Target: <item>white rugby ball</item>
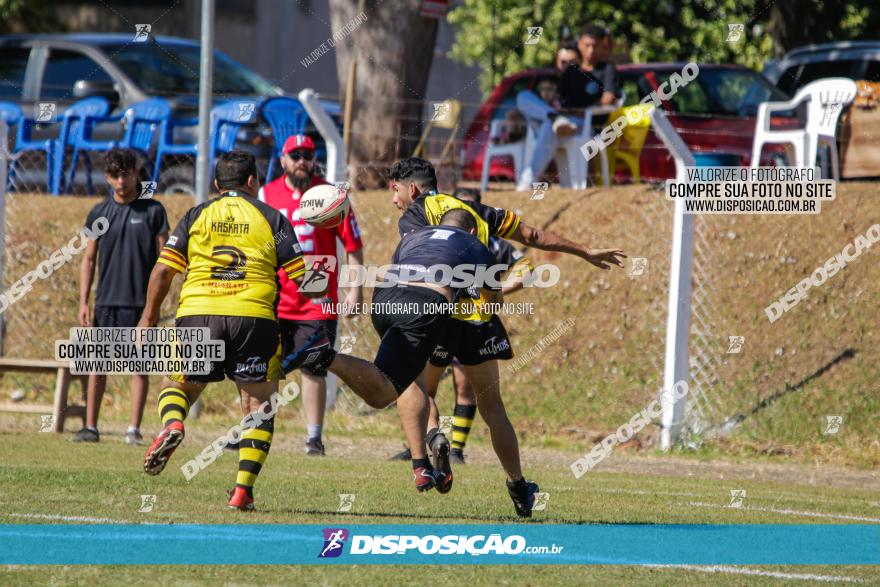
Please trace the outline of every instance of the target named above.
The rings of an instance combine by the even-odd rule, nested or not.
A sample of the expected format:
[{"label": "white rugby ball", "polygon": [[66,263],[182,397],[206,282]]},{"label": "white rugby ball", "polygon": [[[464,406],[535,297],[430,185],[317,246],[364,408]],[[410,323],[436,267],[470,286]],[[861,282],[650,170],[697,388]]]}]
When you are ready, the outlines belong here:
[{"label": "white rugby ball", "polygon": [[312,187],[303,194],[300,203],[300,216],[302,220],[316,227],[323,228],[333,228],[340,224],[344,219],[349,209],[349,197],[348,190],[343,187],[330,184],[325,184]]}]

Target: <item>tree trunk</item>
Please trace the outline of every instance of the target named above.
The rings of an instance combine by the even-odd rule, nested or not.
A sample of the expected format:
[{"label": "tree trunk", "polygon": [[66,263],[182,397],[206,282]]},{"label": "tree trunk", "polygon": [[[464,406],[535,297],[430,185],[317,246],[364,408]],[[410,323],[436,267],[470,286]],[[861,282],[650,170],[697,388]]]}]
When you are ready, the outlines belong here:
[{"label": "tree trunk", "polygon": [[[350,63],[354,46],[354,34],[358,35],[358,54],[348,160],[355,173],[350,173],[353,184],[362,189],[385,187],[388,167],[397,159],[411,154],[423,127],[424,96],[432,63],[438,26],[438,20],[419,16],[422,0],[366,0],[366,19],[355,33],[335,44],[337,69],[340,82],[340,105],[344,107]],[[357,18],[357,0],[330,0],[331,24],[334,32],[342,30],[351,21]]]},{"label": "tree trunk", "polygon": [[774,41],[774,57],[778,59],[790,50],[810,43],[814,41],[813,28],[815,24],[815,15],[817,8],[813,0],[788,0],[784,2],[773,2],[770,7],[769,31]]}]

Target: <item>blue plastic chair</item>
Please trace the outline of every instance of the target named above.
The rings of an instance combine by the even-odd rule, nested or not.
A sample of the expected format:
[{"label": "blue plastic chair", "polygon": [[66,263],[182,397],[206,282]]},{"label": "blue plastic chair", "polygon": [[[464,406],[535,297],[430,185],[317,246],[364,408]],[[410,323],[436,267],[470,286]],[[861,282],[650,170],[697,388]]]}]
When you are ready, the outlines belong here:
[{"label": "blue plastic chair", "polygon": [[[88,117],[102,117],[107,115],[109,111],[109,105],[106,99],[99,97],[90,97],[71,104],[63,113],[60,120],[45,122],[39,122],[23,117],[18,132],[16,142],[16,153],[31,151],[41,151],[46,154],[47,162],[47,182],[50,192],[54,195],[60,195],[62,187],[64,162],[67,149],[81,139],[83,128],[83,121]],[[32,140],[31,135],[33,128],[36,124],[45,125],[61,124],[57,138],[42,140]],[[91,191],[91,178],[89,172],[88,181]]]},{"label": "blue plastic chair", "polygon": [[[212,174],[214,158],[219,154],[234,150],[238,131],[242,125],[254,123],[255,119],[256,102],[243,101],[230,101],[213,107],[211,111],[211,118],[209,159]],[[157,182],[160,176],[161,165],[165,157],[171,155],[197,157],[197,144],[191,143],[182,144],[173,142],[173,132],[175,127],[184,126],[194,126],[198,124],[198,118],[191,119],[170,119],[166,125],[165,132],[161,134],[157,150],[153,177]],[[242,109],[241,104],[253,104],[254,108]]]},{"label": "blue plastic chair", "polygon": [[273,156],[269,163],[266,179],[267,182],[273,179],[273,174],[276,162],[282,155],[281,151],[284,143],[289,136],[300,134],[304,134],[305,128],[309,120],[309,116],[301,103],[297,100],[287,97],[275,97],[265,100],[261,108],[261,115],[269,124],[273,133],[275,146]]},{"label": "blue plastic chair", "polygon": [[[85,117],[82,135],[73,146],[73,154],[71,158],[71,172],[68,186],[72,184],[79,156],[81,151],[88,162],[88,153],[94,151],[106,151],[116,148],[129,148],[141,152],[149,159],[155,135],[163,133],[171,114],[171,107],[165,99],[153,98],[135,104],[128,108],[124,113],[117,116],[93,117]],[[121,140],[115,141],[95,141],[91,139],[96,125],[124,120],[125,132]]]},{"label": "blue plastic chair", "polygon": [[[19,126],[23,117],[23,112],[19,105],[11,102],[0,102],[0,118],[6,125],[10,129]],[[10,158],[8,170],[8,189],[12,190],[14,186],[13,181],[15,166],[15,158]],[[0,145],[0,148],[8,148],[8,145]],[[13,136],[10,130],[9,136]],[[13,147],[13,153],[16,151]]]}]

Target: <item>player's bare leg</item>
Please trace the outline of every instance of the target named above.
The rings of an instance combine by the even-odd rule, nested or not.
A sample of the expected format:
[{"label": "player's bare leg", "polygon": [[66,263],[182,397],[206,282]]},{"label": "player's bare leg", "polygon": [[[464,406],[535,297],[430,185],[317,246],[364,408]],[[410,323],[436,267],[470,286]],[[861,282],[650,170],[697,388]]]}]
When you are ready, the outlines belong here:
[{"label": "player's bare leg", "polygon": [[424,390],[424,371],[415,382],[405,389],[398,399],[397,403],[399,416],[407,441],[413,459],[421,459],[426,457],[425,433],[428,423],[428,417],[430,400]]},{"label": "player's bare leg", "polygon": [[[407,391],[415,387],[420,387],[429,404],[428,416],[426,420],[427,428],[422,428],[421,430],[433,458],[433,467],[444,475],[443,481],[437,485],[438,492],[447,494],[451,489],[453,476],[449,457],[451,448],[447,437],[440,431],[439,414],[435,399],[441,377],[445,368],[432,365],[428,363],[418,379],[409,387]],[[412,442],[409,443],[412,448]]]},{"label": "player's bare leg", "polygon": [[87,388],[86,423],[85,427],[74,435],[72,439],[75,442],[99,442],[99,435],[97,429],[97,425],[101,404],[106,387],[107,376],[102,374],[91,374],[88,378]]},{"label": "player's bare leg", "polygon": [[126,434],[125,439],[127,444],[143,444],[142,438],[140,432],[140,428],[148,393],[148,388],[149,380],[147,375],[133,375],[130,382],[131,396],[131,418],[129,428]]},{"label": "player's bare leg", "polygon": [[337,353],[328,369],[343,380],[350,388],[370,406],[377,409],[382,409],[398,400],[398,395],[393,385],[383,373],[371,362],[349,355]]},{"label": "player's bare leg", "polygon": [[509,419],[501,397],[498,362],[493,360],[474,366],[462,365],[462,370],[467,380],[471,382],[476,394],[478,410],[489,428],[493,447],[510,481],[517,480],[523,477],[516,433]]},{"label": "player's bare leg", "polygon": [[494,450],[506,472],[508,479],[506,485],[516,511],[520,517],[530,517],[536,494],[540,489],[536,483],[526,481],[522,474],[517,436],[508,417],[501,398],[498,369],[498,362],[494,360],[474,366],[461,366],[464,374],[474,387],[477,399],[477,405],[481,415],[489,427]]},{"label": "player's bare leg", "polygon": [[439,367],[428,363],[423,372],[424,390],[430,399],[430,406],[427,427],[427,429],[440,428],[439,417],[439,410],[435,400],[441,377],[446,367]]}]

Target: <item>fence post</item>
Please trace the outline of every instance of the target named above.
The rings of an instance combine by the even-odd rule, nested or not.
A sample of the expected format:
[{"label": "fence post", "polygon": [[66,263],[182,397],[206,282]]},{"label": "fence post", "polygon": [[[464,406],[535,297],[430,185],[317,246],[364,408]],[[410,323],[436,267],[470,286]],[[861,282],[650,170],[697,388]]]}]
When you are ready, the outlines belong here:
[{"label": "fence post", "polygon": [[[10,155],[9,152],[9,127],[7,121],[0,119],[0,292],[5,291],[4,285],[5,269],[5,222],[6,200],[8,184],[8,172]],[[5,355],[5,336],[6,332],[5,313],[0,313],[0,356]]]}]

